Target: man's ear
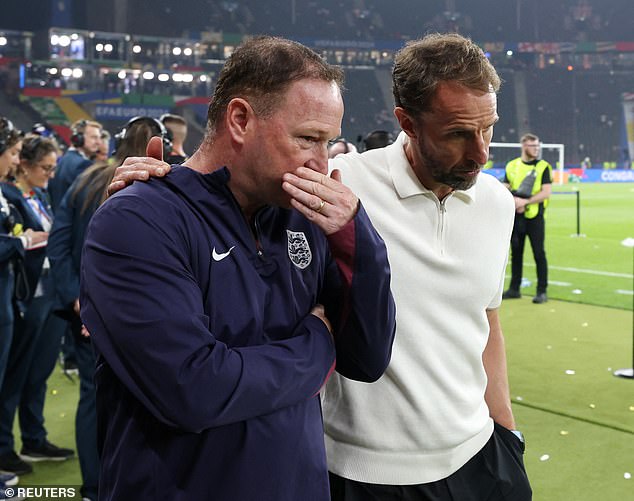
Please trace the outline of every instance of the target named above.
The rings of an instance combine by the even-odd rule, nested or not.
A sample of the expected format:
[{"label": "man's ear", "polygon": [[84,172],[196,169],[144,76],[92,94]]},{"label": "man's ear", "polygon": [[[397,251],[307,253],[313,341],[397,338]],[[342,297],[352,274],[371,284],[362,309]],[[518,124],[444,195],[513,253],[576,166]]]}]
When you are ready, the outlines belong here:
[{"label": "man's ear", "polygon": [[415,125],[412,118],[410,116],[403,107],[396,107],[394,110],[394,114],[397,119],[402,130],[411,138],[416,138],[417,135]]},{"label": "man's ear", "polygon": [[240,144],[244,143],[244,137],[247,133],[250,122],[254,120],[255,116],[254,110],[248,102],[241,98],[234,98],[228,103],[225,115],[225,124],[228,131],[234,141]]}]

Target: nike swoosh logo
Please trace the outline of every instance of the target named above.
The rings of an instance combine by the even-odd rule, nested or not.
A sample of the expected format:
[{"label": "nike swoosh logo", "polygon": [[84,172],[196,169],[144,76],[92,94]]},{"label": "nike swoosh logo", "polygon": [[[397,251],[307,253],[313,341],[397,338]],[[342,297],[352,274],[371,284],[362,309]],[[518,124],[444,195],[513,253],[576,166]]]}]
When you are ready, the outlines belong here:
[{"label": "nike swoosh logo", "polygon": [[227,252],[221,253],[217,253],[215,247],[213,248],[212,253],[212,257],[214,261],[220,261],[226,258],[231,252],[235,246],[232,246]]}]

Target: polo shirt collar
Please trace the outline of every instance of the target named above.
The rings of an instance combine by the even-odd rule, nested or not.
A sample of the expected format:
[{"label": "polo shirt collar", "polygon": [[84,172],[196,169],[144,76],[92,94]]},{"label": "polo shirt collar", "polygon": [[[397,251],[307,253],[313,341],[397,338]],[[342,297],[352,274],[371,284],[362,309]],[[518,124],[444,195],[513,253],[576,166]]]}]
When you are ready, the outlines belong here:
[{"label": "polo shirt collar", "polygon": [[[404,146],[408,136],[403,132],[400,132],[395,142],[387,148],[388,166],[394,187],[400,198],[407,198],[413,196],[422,194],[427,196],[431,195],[435,196],[432,191],[423,186],[413,170],[405,153]],[[456,190],[450,195],[466,202],[475,201],[475,191],[476,184],[467,190]]]}]

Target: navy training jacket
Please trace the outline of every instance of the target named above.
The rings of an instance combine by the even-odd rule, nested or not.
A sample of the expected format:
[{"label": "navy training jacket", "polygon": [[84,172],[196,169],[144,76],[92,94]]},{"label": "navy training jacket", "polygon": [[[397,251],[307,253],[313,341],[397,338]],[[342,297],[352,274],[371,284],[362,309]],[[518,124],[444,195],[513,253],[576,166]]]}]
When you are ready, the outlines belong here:
[{"label": "navy training jacket", "polygon": [[[318,392],[332,370],[336,352],[337,371],[348,378],[370,382],[379,378],[389,363],[395,325],[395,308],[390,290],[390,275],[386,248],[361,206],[353,221],[330,238],[297,211],[265,206],[255,216],[255,239],[227,184],[229,172],[224,168],[205,176],[185,167],[176,167],[164,178],[135,184],[110,198],[92,217],[82,259],[81,305],[83,322],[91,333],[98,358],[96,372],[99,447],[101,455],[100,500],[111,500],[320,501],[330,499],[320,403]],[[334,330],[334,344],[323,321],[309,313],[316,303],[324,304]]]}]

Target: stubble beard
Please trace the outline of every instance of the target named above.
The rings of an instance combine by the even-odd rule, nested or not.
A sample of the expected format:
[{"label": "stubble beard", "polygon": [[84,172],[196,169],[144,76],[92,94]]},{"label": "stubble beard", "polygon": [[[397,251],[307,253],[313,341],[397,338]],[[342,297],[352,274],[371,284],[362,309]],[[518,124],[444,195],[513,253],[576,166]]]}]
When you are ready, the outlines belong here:
[{"label": "stubble beard", "polygon": [[436,182],[447,186],[453,190],[466,190],[472,187],[476,182],[479,175],[465,177],[461,176],[457,173],[477,170],[480,171],[482,167],[474,162],[470,165],[457,165],[447,171],[440,167],[441,162],[422,153],[422,159],[423,163],[429,166],[429,171],[432,177]]}]

